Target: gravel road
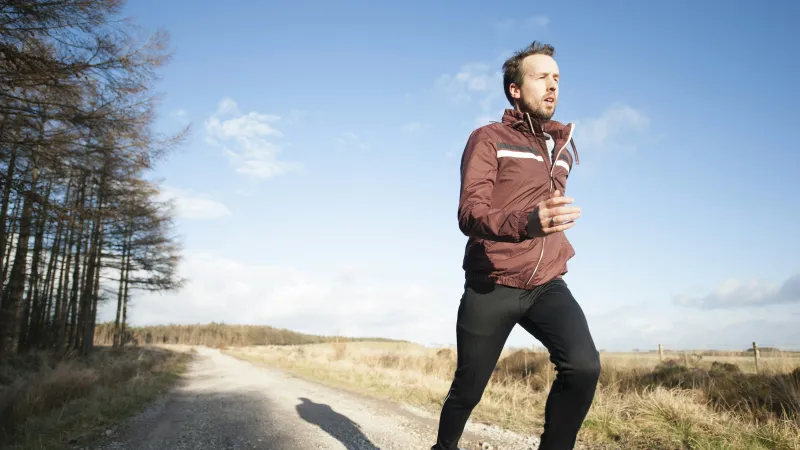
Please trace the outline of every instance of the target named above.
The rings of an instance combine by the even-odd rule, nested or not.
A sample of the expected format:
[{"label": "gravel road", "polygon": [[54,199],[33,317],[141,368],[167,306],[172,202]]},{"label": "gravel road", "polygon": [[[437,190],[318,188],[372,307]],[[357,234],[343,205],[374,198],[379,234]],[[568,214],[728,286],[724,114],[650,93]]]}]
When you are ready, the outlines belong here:
[{"label": "gravel road", "polygon": [[[274,450],[339,449],[354,450],[428,450],[435,439],[436,417],[389,402],[375,400],[301,379],[276,369],[257,366],[207,348],[199,348],[184,381],[171,392],[117,430],[109,430],[106,437],[92,449],[99,450],[269,449]],[[461,444],[465,449],[534,450],[538,442],[535,437],[524,437],[495,428],[470,423]]]}]

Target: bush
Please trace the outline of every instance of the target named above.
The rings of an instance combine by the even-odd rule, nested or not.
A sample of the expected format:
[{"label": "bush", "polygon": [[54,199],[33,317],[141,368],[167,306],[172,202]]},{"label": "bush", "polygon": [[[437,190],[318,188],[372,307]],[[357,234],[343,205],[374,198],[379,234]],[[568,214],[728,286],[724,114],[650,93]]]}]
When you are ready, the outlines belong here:
[{"label": "bush", "polygon": [[554,376],[553,369],[554,367],[546,353],[538,353],[527,350],[518,350],[499,360],[495,368],[491,379],[496,382],[510,382],[516,380],[522,380],[527,382],[529,386],[536,390],[541,390],[547,388]]},{"label": "bush", "polygon": [[739,366],[733,363],[728,363],[724,362],[714,361],[712,363],[711,370],[712,372],[731,373],[741,373],[741,370]]},{"label": "bush", "polygon": [[617,375],[618,378],[630,377],[617,385],[622,393],[633,391],[640,393],[651,387],[659,387],[698,390],[705,394],[712,406],[721,409],[743,413],[759,420],[766,420],[772,418],[795,420],[800,420],[800,367],[790,374],[745,374],[736,364],[717,362],[712,363],[710,370],[688,367],[675,360],[668,360],[658,365],[651,372],[630,371],[625,375]]}]

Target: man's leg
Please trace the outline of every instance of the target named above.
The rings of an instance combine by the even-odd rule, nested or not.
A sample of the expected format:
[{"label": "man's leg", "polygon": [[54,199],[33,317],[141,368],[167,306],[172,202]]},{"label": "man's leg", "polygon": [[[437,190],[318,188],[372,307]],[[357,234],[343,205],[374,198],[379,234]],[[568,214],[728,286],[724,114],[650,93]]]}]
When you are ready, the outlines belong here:
[{"label": "man's leg", "polygon": [[496,365],[501,352],[510,333],[521,315],[520,300],[522,290],[498,285],[482,285],[466,286],[458,311],[457,324],[457,366],[451,387],[442,407],[436,444],[431,450],[456,450],[466,423],[472,411],[480,400]]},{"label": "man's leg", "polygon": [[564,450],[573,449],[580,429],[593,401],[600,372],[600,360],[583,311],[562,279],[556,279],[533,292],[529,301],[533,302],[519,323],[550,351],[550,359],[555,365],[558,373],[549,393],[545,408],[545,423],[539,450]]}]

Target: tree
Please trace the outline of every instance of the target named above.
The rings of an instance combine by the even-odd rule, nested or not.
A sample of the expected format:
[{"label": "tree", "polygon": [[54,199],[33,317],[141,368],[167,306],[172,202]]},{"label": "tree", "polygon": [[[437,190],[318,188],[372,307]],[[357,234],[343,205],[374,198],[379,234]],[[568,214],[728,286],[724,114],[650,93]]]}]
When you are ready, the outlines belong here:
[{"label": "tree", "polygon": [[118,304],[124,323],[128,298],[133,290],[168,290],[182,287],[177,272],[181,248],[170,232],[173,217],[168,205],[157,202],[158,186],[145,178],[149,171],[187,136],[188,127],[169,137],[157,136],[152,127],[158,98],[151,89],[157,70],[169,60],[167,33],[158,32],[142,40],[135,39],[130,26],[116,17],[123,5],[122,0],[0,0],[0,125],[0,271],[3,291],[0,297],[0,357],[34,348],[91,351],[99,302],[123,292]]}]

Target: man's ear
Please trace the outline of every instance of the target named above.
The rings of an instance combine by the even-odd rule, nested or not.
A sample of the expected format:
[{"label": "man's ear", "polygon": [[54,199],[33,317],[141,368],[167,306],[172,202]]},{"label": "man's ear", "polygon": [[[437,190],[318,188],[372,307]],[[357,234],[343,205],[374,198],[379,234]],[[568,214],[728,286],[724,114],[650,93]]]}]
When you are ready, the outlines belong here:
[{"label": "man's ear", "polygon": [[511,83],[509,86],[509,91],[511,95],[512,98],[519,99],[521,98],[521,93],[519,88],[515,83]]}]

